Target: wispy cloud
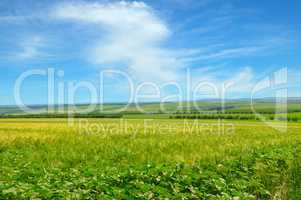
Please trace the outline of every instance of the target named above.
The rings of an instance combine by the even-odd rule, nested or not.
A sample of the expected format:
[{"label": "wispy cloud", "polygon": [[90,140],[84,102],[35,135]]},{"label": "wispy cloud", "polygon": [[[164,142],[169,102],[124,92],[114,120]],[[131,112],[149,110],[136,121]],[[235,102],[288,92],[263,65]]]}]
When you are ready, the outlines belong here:
[{"label": "wispy cloud", "polygon": [[256,84],[256,76],[253,71],[253,68],[249,66],[241,67],[237,70],[233,70],[225,69],[225,66],[221,65],[219,66],[207,66],[193,71],[194,76],[192,76],[192,87],[194,90],[195,94],[197,94],[198,98],[220,98],[224,95],[227,97],[232,97],[236,96],[238,97],[251,95],[252,89]]},{"label": "wispy cloud", "polygon": [[36,62],[36,61],[40,62],[46,59],[54,58],[54,55],[48,52],[50,46],[46,38],[39,35],[31,35],[29,36],[23,36],[20,38],[15,38],[16,44],[10,45],[12,46],[8,49],[4,51],[0,52],[0,58],[3,60],[11,62],[15,62],[32,61]]},{"label": "wispy cloud", "polygon": [[[168,2],[168,1],[177,5],[178,5],[178,8],[195,8],[204,7],[215,1],[216,0],[200,0],[196,1],[192,0],[167,0],[167,2]],[[163,0],[165,1],[166,1],[166,0]]]},{"label": "wispy cloud", "polygon": [[[164,21],[157,16],[154,10],[143,2],[126,2],[122,2],[100,4],[102,3],[79,3],[73,4],[69,3],[59,4],[52,14],[56,19],[72,20],[76,22],[94,24],[99,27],[99,41],[91,50],[89,57],[92,62],[97,63],[101,66],[105,65],[116,66],[121,62],[127,66],[129,71],[131,71],[136,75],[138,79],[147,80],[173,80],[177,78],[177,70],[182,64],[178,58],[178,54],[172,50],[162,47],[164,43],[170,36],[170,30]],[[107,33],[103,36],[103,32]]]},{"label": "wispy cloud", "polygon": [[37,16],[31,15],[7,15],[5,16],[0,16],[0,22],[3,23],[7,23],[18,22],[27,20],[31,20],[37,18]]},{"label": "wispy cloud", "polygon": [[235,48],[223,49],[212,52],[205,52],[198,56],[187,58],[184,60],[187,62],[203,61],[208,60],[213,60],[218,61],[224,59],[232,58],[236,58],[244,56],[249,56],[257,53],[267,48],[268,47],[260,46],[255,46],[253,47],[243,47]]},{"label": "wispy cloud", "polygon": [[21,41],[19,45],[21,50],[20,51],[15,53],[15,55],[11,56],[15,59],[24,60],[33,59],[46,57],[50,56],[40,49],[44,47],[46,43],[44,38],[40,36],[31,36]]},{"label": "wispy cloud", "polygon": [[254,75],[253,71],[251,67],[243,67],[242,70],[232,75],[230,79],[226,80],[225,82],[229,87],[229,92],[251,92],[252,89],[255,85]]}]

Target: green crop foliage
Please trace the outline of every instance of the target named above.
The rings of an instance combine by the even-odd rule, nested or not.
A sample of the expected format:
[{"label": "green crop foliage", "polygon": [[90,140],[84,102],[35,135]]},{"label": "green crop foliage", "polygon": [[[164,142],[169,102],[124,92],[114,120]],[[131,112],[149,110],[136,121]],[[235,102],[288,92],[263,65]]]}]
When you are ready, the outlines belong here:
[{"label": "green crop foliage", "polygon": [[[283,133],[271,127],[259,122],[234,120],[220,125],[210,119],[206,126],[196,126],[192,120],[164,119],[145,120],[141,119],[75,119],[74,124],[68,124],[67,119],[0,119],[0,199],[230,199],[301,199],[301,127],[299,123],[289,122],[287,132]],[[235,127],[233,132],[221,131],[222,127],[231,127]],[[102,128],[95,128],[97,125]]]}]

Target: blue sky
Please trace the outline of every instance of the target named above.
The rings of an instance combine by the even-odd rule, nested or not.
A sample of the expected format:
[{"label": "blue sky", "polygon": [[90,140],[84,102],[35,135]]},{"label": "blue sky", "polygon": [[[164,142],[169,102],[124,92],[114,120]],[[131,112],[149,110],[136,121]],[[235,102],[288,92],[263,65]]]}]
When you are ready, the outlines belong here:
[{"label": "blue sky", "polygon": [[[79,83],[85,81],[95,85],[99,89],[99,72],[106,69],[122,71],[130,77],[136,89],[142,82],[151,82],[159,86],[162,93],[160,97],[153,97],[155,101],[178,92],[172,85],[164,87],[165,83],[177,82],[183,89],[182,96],[187,96],[187,79],[185,75],[189,69],[192,88],[201,82],[212,83],[219,88],[223,83],[231,85],[225,96],[229,98],[249,98],[254,88],[262,79],[272,76],[274,72],[286,66],[288,73],[288,81],[286,85],[289,96],[301,96],[301,22],[301,2],[296,0],[288,1],[255,1],[189,0],[126,1],[41,1],[1,0],[0,8],[0,105],[16,105],[14,89],[16,80],[26,71],[31,70],[53,68],[57,74],[60,69],[65,75],[55,77],[54,103],[68,103],[69,92],[66,88],[62,94],[58,92],[59,84]],[[48,104],[48,85],[46,76],[31,76],[22,84],[21,95],[24,102],[28,104]],[[129,89],[127,81],[122,75],[107,75],[103,85],[104,96],[103,101],[110,102],[128,101]],[[90,102],[91,96],[83,87],[75,95],[76,103]],[[198,98],[214,97],[207,89],[203,88],[198,91]],[[259,96],[273,96],[275,90],[270,88],[257,94]],[[146,89],[141,92],[152,93],[153,88]],[[100,100],[97,97],[92,99],[96,102]]]}]

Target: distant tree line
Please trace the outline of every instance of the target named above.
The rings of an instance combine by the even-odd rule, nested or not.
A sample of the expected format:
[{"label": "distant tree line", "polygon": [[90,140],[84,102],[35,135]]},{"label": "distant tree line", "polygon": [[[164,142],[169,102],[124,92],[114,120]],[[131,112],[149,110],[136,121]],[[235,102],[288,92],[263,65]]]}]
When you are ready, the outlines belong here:
[{"label": "distant tree line", "polygon": [[121,118],[124,116],[120,114],[94,114],[96,113],[90,114],[78,114],[80,113],[70,115],[63,113],[65,114],[32,114],[8,115],[0,115],[0,118],[66,118],[70,117],[77,118]]},{"label": "distant tree line", "polygon": [[[241,115],[235,114],[237,115],[225,114],[207,114],[203,115],[170,115],[169,118],[172,119],[227,119],[232,120],[230,119],[237,120],[261,120],[259,117],[254,114],[245,114]],[[291,116],[285,117],[281,116],[269,115],[264,115],[265,118],[269,120],[286,121],[295,121],[293,122],[301,121],[301,115],[300,117],[296,116]]]}]

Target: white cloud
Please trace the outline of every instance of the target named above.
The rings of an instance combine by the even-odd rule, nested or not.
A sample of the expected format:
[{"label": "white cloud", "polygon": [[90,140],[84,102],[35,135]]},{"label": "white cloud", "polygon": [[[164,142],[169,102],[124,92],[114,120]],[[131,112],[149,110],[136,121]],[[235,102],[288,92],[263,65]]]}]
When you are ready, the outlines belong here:
[{"label": "white cloud", "polygon": [[5,16],[0,16],[0,22],[3,23],[11,23],[23,21],[36,19],[37,17],[38,16],[30,15],[9,15]]},{"label": "white cloud", "polygon": [[43,40],[41,37],[37,36],[33,36],[33,37],[28,38],[23,41],[20,44],[21,49],[22,47],[22,51],[17,54],[16,57],[20,59],[31,59],[40,56],[41,54],[39,51],[39,46],[40,48],[43,44]]},{"label": "white cloud", "polygon": [[252,88],[255,86],[254,79],[254,75],[252,69],[249,67],[245,67],[240,71],[238,72],[233,74],[230,79],[229,79],[224,82],[228,85],[229,85],[229,92],[251,92]]},{"label": "white cloud", "polygon": [[[126,2],[122,1],[113,3],[89,3],[85,2],[79,3],[63,3],[57,5],[50,15],[58,20],[65,20],[78,23],[88,24],[96,27],[99,34],[99,39],[90,50],[88,57],[90,61],[97,64],[101,67],[127,67],[122,70],[129,72],[141,81],[163,81],[176,80],[180,81],[184,79],[180,69],[184,68],[187,63],[203,61],[219,61],[228,58],[234,58],[252,55],[269,48],[264,45],[245,46],[234,48],[226,48],[219,45],[213,47],[209,46],[197,49],[170,49],[163,47],[164,43],[171,35],[171,31],[167,25],[157,14],[153,9],[143,2]],[[231,83],[230,92],[249,92],[254,82],[254,74],[250,67],[241,68],[235,72],[229,73],[220,68],[226,68],[222,65],[217,71],[215,67],[206,69],[202,69],[192,75],[192,80],[193,84],[203,81],[209,81],[214,84]],[[226,76],[220,77],[221,73]]]},{"label": "white cloud", "polygon": [[254,46],[252,47],[246,47],[232,48],[224,49],[214,52],[205,52],[201,55],[196,56],[185,59],[185,61],[190,62],[200,61],[205,60],[203,61],[210,60],[220,60],[232,58],[236,58],[246,56],[255,55],[255,54],[264,50],[268,48],[264,46]]},{"label": "white cloud", "polygon": [[39,59],[49,57],[50,55],[41,49],[48,45],[45,44],[47,43],[44,37],[39,36],[35,35],[36,36],[30,36],[25,38],[18,43],[19,47],[20,50],[15,52],[15,53],[9,55],[8,57],[12,59],[23,60]]},{"label": "white cloud", "polygon": [[[92,49],[89,56],[91,61],[101,65],[111,65],[126,64],[127,70],[135,74],[138,79],[143,80],[156,80],[160,81],[175,80],[177,77],[177,71],[182,65],[177,53],[162,47],[162,43],[170,36],[170,31],[164,21],[158,17],[153,9],[144,3],[140,2],[127,2],[121,1],[121,2],[101,4],[102,3],[79,3],[73,4],[67,3],[58,5],[52,14],[56,18],[61,19],[72,20],[77,22],[94,24],[99,27],[100,35],[99,41]],[[103,32],[107,33],[103,36]]]},{"label": "white cloud", "polygon": [[[209,97],[205,95],[211,94],[209,96],[213,94],[213,88],[215,88],[219,95],[220,95],[224,92],[227,97],[235,96],[236,94],[243,95],[241,94],[247,95],[251,93],[253,88],[256,84],[255,76],[251,67],[243,67],[239,70],[230,72],[230,71],[224,68],[226,67],[222,65],[220,66],[211,66],[205,67],[200,70],[195,70],[192,79],[192,88],[195,88],[199,84],[203,84],[207,83],[211,86],[207,88],[203,87],[199,92],[205,97]],[[217,98],[222,96],[215,96]]]}]

